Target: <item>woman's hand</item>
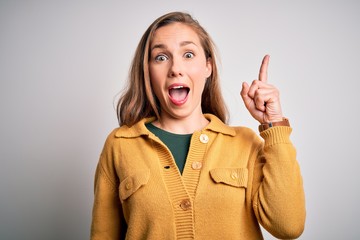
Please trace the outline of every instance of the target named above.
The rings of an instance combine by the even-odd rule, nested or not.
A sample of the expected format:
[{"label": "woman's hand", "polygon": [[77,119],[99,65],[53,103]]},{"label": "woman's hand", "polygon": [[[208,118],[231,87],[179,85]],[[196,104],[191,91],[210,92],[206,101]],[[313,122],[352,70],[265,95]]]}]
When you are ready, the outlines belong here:
[{"label": "woman's hand", "polygon": [[254,118],[261,123],[265,123],[281,121],[283,120],[283,117],[279,97],[279,91],[273,86],[267,83],[267,72],[269,61],[270,55],[265,55],[262,62],[260,69],[259,76],[259,80],[254,80],[250,87],[245,81],[242,85],[241,96],[247,109]]}]

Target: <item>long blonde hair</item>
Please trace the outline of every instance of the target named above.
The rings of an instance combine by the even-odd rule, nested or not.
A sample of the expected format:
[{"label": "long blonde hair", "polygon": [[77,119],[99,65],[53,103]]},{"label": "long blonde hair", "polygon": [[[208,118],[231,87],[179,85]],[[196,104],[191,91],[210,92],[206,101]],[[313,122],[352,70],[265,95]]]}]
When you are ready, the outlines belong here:
[{"label": "long blonde hair", "polygon": [[150,52],[150,45],[156,30],[164,26],[174,23],[182,23],[191,27],[198,35],[207,59],[211,61],[212,67],[212,73],[206,82],[202,95],[201,105],[203,113],[210,113],[215,115],[224,122],[227,122],[228,112],[224,101],[221,92],[217,67],[216,62],[215,45],[209,35],[201,25],[187,13],[179,12],[171,12],[160,17],[153,22],[144,33],[137,47],[131,66],[127,86],[123,94],[120,98],[117,105],[117,115],[120,126],[124,125],[131,126],[145,117],[156,117],[160,120],[160,106],[156,97],[151,87],[149,73],[149,69],[148,65]]}]

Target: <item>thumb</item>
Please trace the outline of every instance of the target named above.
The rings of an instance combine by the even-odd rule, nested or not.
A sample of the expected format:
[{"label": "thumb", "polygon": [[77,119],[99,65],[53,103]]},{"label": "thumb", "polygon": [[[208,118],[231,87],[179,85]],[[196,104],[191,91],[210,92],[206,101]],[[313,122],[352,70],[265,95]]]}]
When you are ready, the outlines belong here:
[{"label": "thumb", "polygon": [[243,100],[246,107],[249,108],[250,106],[250,104],[252,100],[248,95],[249,89],[250,89],[249,85],[245,82],[242,83],[242,88],[240,94]]}]

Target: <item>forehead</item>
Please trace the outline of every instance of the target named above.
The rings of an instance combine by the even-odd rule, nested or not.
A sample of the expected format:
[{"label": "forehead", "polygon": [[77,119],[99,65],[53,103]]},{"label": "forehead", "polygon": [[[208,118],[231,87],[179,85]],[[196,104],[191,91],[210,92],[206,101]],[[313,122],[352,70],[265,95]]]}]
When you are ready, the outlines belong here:
[{"label": "forehead", "polygon": [[199,46],[200,46],[200,40],[197,32],[191,27],[185,24],[181,23],[171,23],[171,24],[161,27],[155,31],[152,41],[151,46],[153,46],[159,44],[175,43],[174,44],[180,43],[185,41],[189,41],[194,43]]}]

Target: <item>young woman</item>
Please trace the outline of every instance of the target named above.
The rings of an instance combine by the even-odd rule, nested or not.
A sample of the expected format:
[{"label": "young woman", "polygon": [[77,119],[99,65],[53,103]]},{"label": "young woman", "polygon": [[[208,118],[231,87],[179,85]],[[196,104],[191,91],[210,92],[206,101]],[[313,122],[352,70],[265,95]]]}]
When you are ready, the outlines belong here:
[{"label": "young woman", "polygon": [[117,108],[120,126],[108,136],[95,174],[95,195],[91,233],[91,239],[247,239],[263,239],[259,224],[276,237],[285,239],[298,237],[303,231],[305,219],[305,207],[303,186],[295,150],[289,138],[291,131],[288,120],[284,118],[281,109],[278,90],[267,83],[267,71],[269,56],[265,56],[261,65],[259,76],[250,86],[244,82],[241,94],[244,102],[251,115],[260,123],[260,137],[249,128],[226,126],[227,112],[220,90],[214,45],[208,34],[189,14],[174,12],[160,17],[149,26],[138,45],[132,65],[127,89],[119,101]]}]

